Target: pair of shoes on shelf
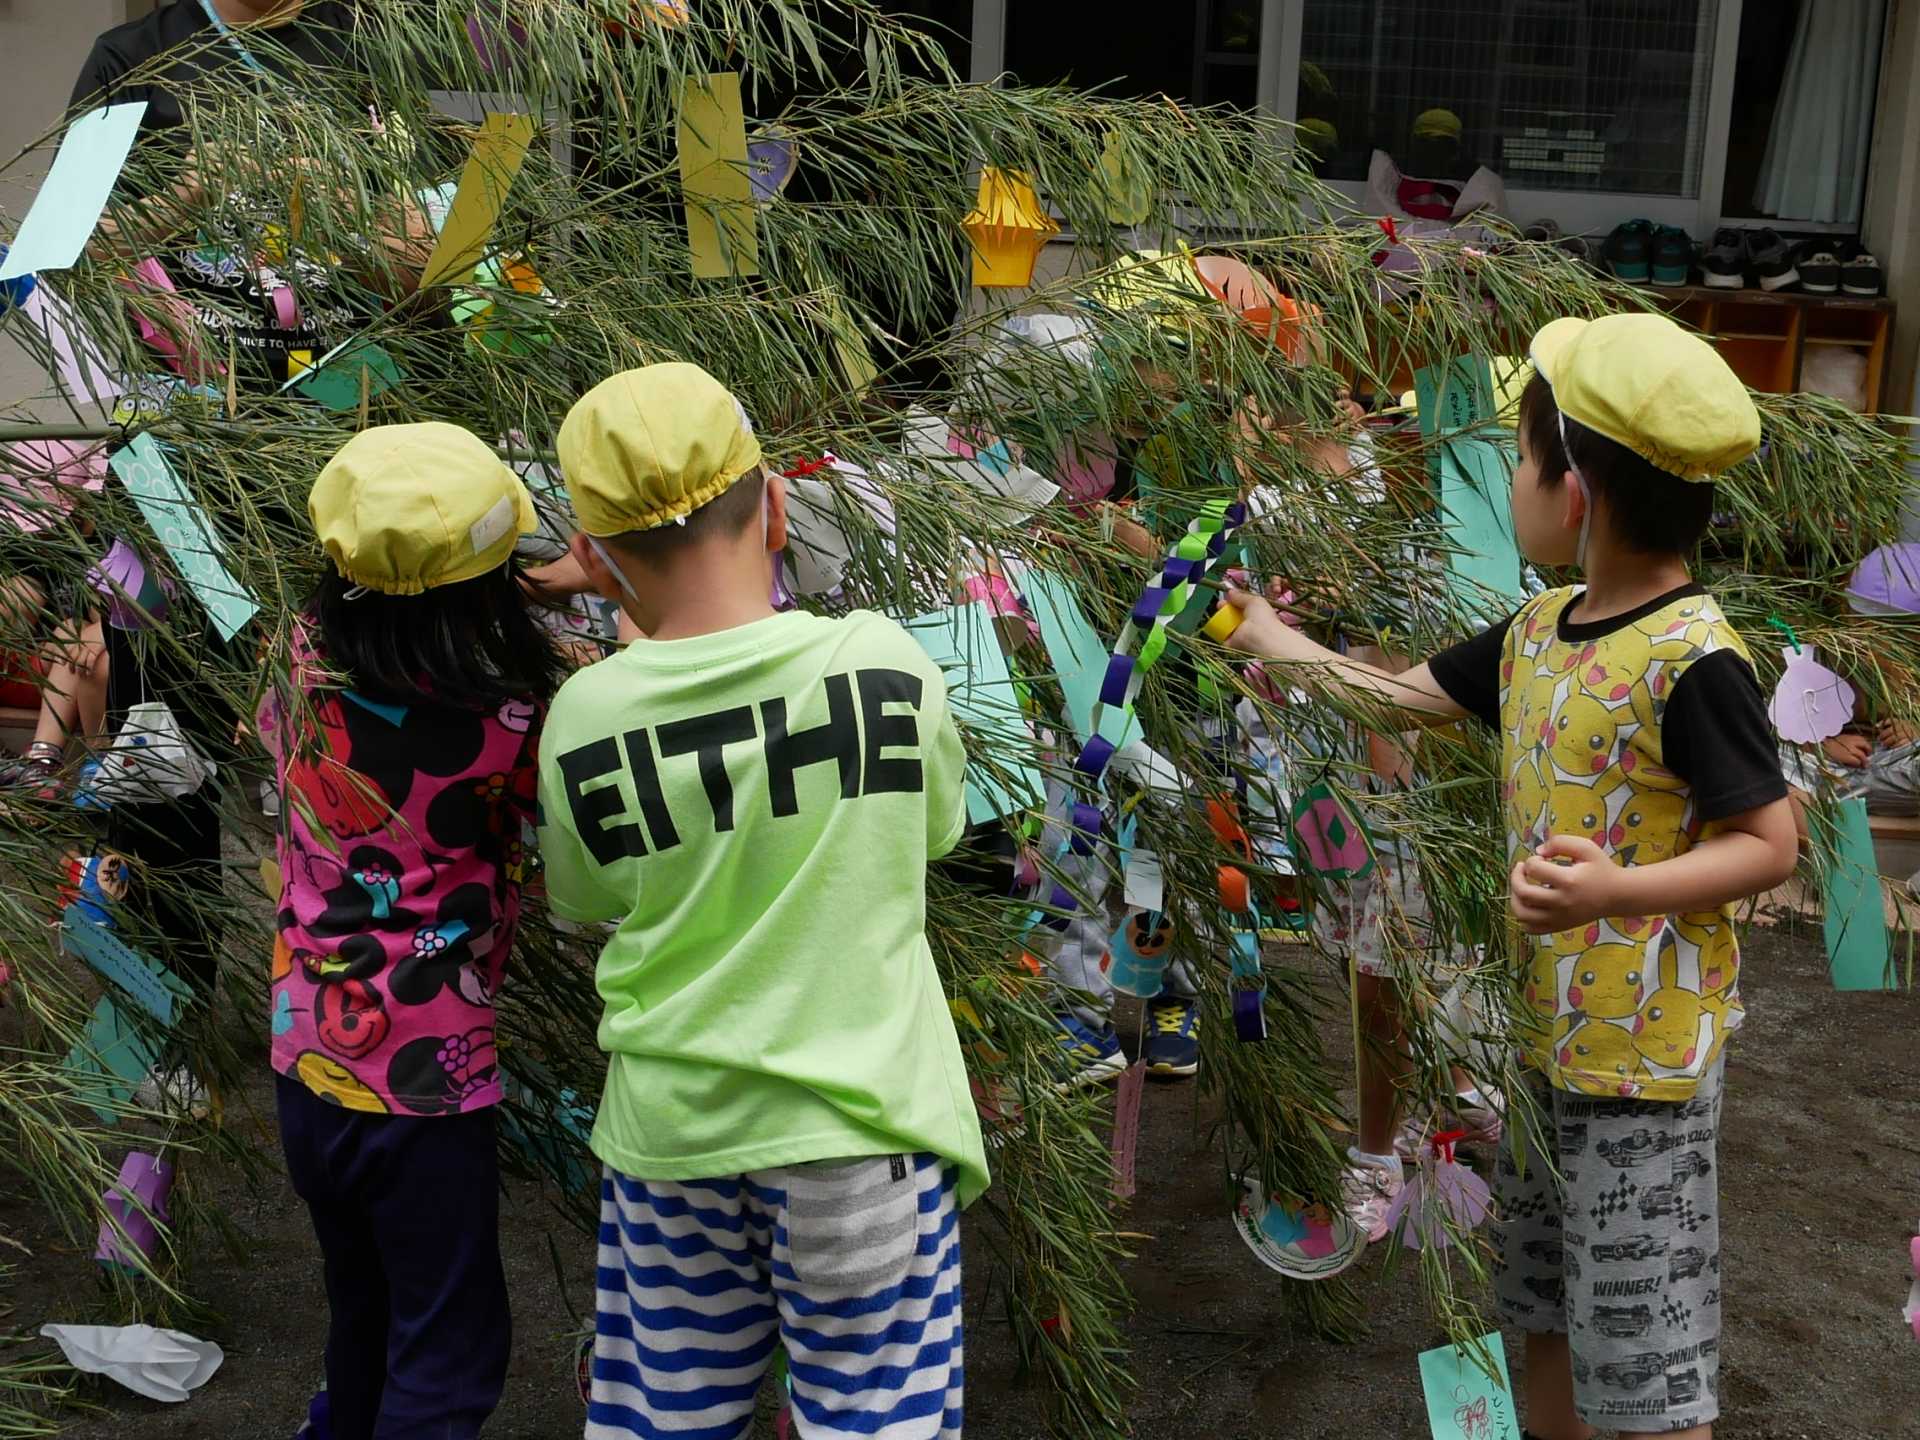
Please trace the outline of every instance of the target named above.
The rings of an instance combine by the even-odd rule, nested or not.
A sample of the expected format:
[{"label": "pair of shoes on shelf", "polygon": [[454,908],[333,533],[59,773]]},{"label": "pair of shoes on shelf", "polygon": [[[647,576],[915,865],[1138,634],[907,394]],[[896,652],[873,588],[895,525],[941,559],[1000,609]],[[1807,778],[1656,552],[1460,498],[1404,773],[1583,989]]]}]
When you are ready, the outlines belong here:
[{"label": "pair of shoes on shelf", "polygon": [[[1165,992],[1148,1001],[1148,1024],[1142,1057],[1149,1077],[1159,1079],[1179,1078],[1194,1075],[1199,1068],[1198,1007],[1194,999]],[[1057,1015],[1060,1075],[1056,1085],[1063,1092],[1113,1079],[1128,1067],[1115,1027],[1109,1024],[1096,1031],[1072,1015]]]},{"label": "pair of shoes on shelf", "polygon": [[1796,263],[1799,253],[1769,226],[1751,231],[1725,226],[1719,228],[1703,251],[1701,261],[1703,284],[1709,288],[1733,290],[1746,288],[1750,281],[1766,292],[1778,291],[1801,283],[1801,275]]},{"label": "pair of shoes on shelf", "polygon": [[1808,294],[1834,294],[1840,292],[1859,297],[1877,297],[1885,293],[1885,278],[1878,260],[1857,241],[1849,239],[1835,240],[1820,238],[1802,242],[1795,254],[1801,289]]},{"label": "pair of shoes on shelf", "polygon": [[1591,261],[1591,248],[1585,236],[1577,234],[1565,234],[1556,220],[1545,218],[1528,225],[1522,232],[1524,239],[1536,243],[1553,245],[1581,262]]},{"label": "pair of shoes on shelf", "polygon": [[1649,284],[1664,288],[1679,288],[1690,282],[1694,260],[1694,244],[1686,231],[1674,226],[1656,225],[1646,219],[1635,219],[1616,226],[1603,246],[1604,267],[1615,277],[1632,284]]}]

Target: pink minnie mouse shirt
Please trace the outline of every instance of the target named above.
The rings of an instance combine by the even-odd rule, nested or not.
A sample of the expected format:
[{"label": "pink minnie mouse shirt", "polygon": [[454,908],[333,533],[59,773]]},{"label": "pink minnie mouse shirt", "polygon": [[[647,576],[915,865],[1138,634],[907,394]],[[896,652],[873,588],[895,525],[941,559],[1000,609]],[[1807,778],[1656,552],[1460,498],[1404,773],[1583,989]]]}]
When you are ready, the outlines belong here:
[{"label": "pink minnie mouse shirt", "polygon": [[[259,714],[261,735],[280,769],[283,823],[278,856],[282,876],[272,977],[271,1053],[274,1069],[347,1109],[404,1115],[449,1115],[499,1102],[503,1089],[495,1055],[493,1005],[516,931],[526,859],[522,827],[533,822],[540,706],[512,701],[493,713],[435,704],[394,704],[321,684],[310,653],[296,649],[294,674],[307,694],[308,716],[288,715],[271,695]],[[287,733],[304,719],[306,735]]]}]

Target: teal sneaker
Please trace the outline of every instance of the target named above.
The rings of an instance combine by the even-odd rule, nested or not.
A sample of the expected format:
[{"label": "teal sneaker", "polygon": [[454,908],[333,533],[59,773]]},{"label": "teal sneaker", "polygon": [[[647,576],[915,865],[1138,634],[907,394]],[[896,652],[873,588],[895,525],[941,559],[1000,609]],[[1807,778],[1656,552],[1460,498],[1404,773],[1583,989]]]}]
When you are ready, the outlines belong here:
[{"label": "teal sneaker", "polygon": [[1199,1070],[1198,1007],[1194,999],[1164,992],[1148,1003],[1148,1025],[1143,1056],[1149,1076],[1155,1078],[1180,1078],[1194,1075]]}]

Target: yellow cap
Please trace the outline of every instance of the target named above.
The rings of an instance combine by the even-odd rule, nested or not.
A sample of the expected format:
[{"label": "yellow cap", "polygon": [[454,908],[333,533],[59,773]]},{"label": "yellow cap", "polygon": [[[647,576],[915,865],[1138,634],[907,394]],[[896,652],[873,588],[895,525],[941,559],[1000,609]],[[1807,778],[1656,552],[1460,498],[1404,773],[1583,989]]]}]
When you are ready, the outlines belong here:
[{"label": "yellow cap", "polygon": [[1462,122],[1454,112],[1444,108],[1432,108],[1420,114],[1412,123],[1411,134],[1415,137],[1460,139],[1463,132]]},{"label": "yellow cap", "polygon": [[624,372],[600,382],[573,406],[558,433],[558,456],[580,528],[589,535],[603,537],[652,528],[678,520],[711,501],[761,462],[761,450],[742,409],[730,393],[698,365],[671,361]]},{"label": "yellow cap", "polygon": [[466,430],[441,421],[373,427],[352,437],[323,468],[310,493],[308,509],[315,532],[339,573],[354,584],[387,594],[411,594],[484,575],[508,561],[519,536],[537,529],[537,514],[524,484],[484,442]]},{"label": "yellow cap", "polygon": [[1656,467],[1689,481],[1708,481],[1754,452],[1761,442],[1760,418],[1747,389],[1712,346],[1661,315],[1618,314],[1591,321],[1568,317],[1550,323],[1535,336],[1530,347],[1535,366],[1552,387],[1556,405],[1563,414],[1640,455]]}]

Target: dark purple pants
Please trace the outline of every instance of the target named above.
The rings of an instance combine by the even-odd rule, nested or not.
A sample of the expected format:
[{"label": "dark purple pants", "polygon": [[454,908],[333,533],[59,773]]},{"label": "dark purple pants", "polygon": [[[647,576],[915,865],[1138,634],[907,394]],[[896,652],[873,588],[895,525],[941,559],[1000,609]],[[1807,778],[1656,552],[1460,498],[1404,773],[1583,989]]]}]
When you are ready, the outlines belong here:
[{"label": "dark purple pants", "polygon": [[275,1078],[283,1146],[292,1186],[309,1207],[322,1255],[330,1313],[326,1360],[333,1440],[472,1440],[496,1406],[504,1387],[511,1340],[509,1305],[498,1240],[499,1179],[492,1108],[440,1117],[387,1116],[346,1110],[282,1075]]}]

